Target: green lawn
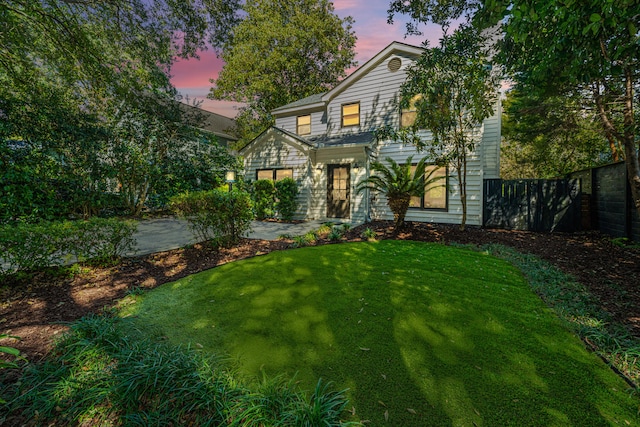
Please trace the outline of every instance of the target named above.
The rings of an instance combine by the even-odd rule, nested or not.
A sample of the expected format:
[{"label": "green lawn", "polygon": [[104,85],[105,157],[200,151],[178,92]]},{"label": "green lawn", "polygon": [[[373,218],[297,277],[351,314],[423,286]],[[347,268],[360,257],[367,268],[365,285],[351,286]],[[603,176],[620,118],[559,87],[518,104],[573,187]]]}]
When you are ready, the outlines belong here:
[{"label": "green lawn", "polygon": [[273,253],[212,269],[161,287],[123,305],[122,315],[130,315],[135,325],[152,336],[176,343],[188,343],[205,351],[230,355],[243,373],[256,376],[295,375],[304,389],[312,389],[319,378],[333,382],[336,389],[348,388],[349,408],[355,408],[355,417],[345,413],[345,420],[371,420],[371,425],[418,426],[542,426],[637,425],[638,398],[630,395],[626,384],[583,346],[581,341],[566,330],[529,287],[520,273],[505,261],[477,252],[434,244],[394,241],[320,246]]}]

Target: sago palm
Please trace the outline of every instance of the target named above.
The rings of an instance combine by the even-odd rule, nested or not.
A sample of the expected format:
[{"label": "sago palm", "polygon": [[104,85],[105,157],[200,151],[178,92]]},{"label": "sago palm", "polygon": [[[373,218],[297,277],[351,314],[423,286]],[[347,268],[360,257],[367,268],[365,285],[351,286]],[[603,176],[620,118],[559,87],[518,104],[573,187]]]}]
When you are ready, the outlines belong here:
[{"label": "sago palm", "polygon": [[405,163],[401,165],[388,156],[385,160],[388,166],[378,161],[373,161],[370,166],[374,174],[358,183],[357,191],[371,190],[384,194],[387,199],[387,203],[394,216],[394,225],[396,230],[401,228],[404,224],[404,220],[412,197],[422,197],[427,189],[435,184],[443,176],[433,176],[436,168],[431,169],[427,174],[425,165],[426,158],[420,159],[412,173],[412,162],[413,156],[409,156]]}]

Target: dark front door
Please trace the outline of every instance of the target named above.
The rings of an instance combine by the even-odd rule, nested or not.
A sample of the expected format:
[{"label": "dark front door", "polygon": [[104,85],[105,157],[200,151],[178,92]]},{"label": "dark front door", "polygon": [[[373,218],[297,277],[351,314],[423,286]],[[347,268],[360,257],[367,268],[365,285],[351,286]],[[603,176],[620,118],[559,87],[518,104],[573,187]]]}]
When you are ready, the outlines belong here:
[{"label": "dark front door", "polygon": [[332,218],[350,218],[350,165],[328,165],[327,190],[327,217]]}]

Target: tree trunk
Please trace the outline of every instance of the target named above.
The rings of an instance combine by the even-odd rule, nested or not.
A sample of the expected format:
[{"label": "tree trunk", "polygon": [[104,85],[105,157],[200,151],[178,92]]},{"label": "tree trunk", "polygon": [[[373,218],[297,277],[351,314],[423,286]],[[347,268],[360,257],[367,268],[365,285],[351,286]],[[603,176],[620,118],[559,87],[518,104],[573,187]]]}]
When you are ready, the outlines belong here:
[{"label": "tree trunk", "polygon": [[394,217],[394,227],[396,231],[402,228],[404,224],[404,220],[410,203],[410,196],[400,196],[396,197],[392,197],[388,198],[388,205],[393,213]]},{"label": "tree trunk", "polygon": [[635,142],[635,127],[633,107],[633,98],[634,94],[633,87],[633,73],[629,67],[625,67],[625,95],[623,140],[623,144],[625,152],[625,159],[632,196],[635,207],[640,217],[640,164],[638,156],[638,151],[640,144]]}]

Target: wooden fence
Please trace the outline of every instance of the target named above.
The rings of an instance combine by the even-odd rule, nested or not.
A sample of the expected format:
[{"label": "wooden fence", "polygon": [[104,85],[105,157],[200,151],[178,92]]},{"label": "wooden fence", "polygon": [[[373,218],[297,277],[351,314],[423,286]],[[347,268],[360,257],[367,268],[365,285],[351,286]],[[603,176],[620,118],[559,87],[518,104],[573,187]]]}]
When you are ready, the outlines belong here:
[{"label": "wooden fence", "polygon": [[584,229],[593,229],[598,230],[613,237],[624,237],[640,242],[640,221],[636,210],[633,206],[627,175],[627,171],[624,161],[603,166],[580,171],[570,174],[571,178],[580,179],[582,183],[582,220]]},{"label": "wooden fence", "polygon": [[483,226],[489,228],[499,228],[545,232],[557,231],[570,232],[580,230],[581,226],[580,179],[541,180],[541,179],[508,181],[499,179],[484,180],[483,221]]}]

